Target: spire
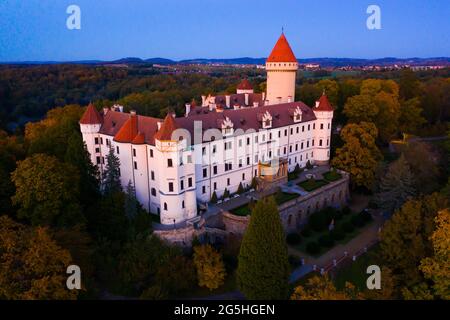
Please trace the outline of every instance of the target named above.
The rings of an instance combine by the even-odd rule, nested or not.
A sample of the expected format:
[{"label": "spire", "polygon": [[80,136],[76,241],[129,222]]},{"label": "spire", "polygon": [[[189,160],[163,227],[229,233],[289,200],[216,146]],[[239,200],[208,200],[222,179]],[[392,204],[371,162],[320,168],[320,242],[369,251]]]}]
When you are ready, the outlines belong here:
[{"label": "spire", "polygon": [[86,110],[81,118],[79,122],[81,124],[100,124],[103,122],[103,118],[92,103],[89,103],[89,104]]},{"label": "spire", "polygon": [[327,97],[324,89],[323,93],[318,102],[318,104],[314,111],[332,111],[334,110]]},{"label": "spire", "polygon": [[297,62],[297,60],[284,34],[284,32],[282,32],[280,36],[266,62]]},{"label": "spire", "polygon": [[177,128],[178,130],[178,126],[175,121],[174,116],[170,113],[168,113],[163,122],[160,129],[158,131],[154,136],[155,139],[162,141],[168,141],[172,140],[172,134]]}]

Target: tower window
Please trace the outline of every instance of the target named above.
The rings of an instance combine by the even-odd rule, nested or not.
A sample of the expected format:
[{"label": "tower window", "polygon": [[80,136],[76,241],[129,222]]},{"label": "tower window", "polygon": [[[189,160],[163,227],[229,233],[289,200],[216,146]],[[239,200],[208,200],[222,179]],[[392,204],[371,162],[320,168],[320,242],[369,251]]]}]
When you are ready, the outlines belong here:
[{"label": "tower window", "polygon": [[167,159],[167,163],[168,167],[173,167],[173,163],[172,159]]},{"label": "tower window", "polygon": [[153,158],[153,151],[154,150],[150,149],[150,157]]},{"label": "tower window", "polygon": [[156,189],[154,188],[151,189],[151,194],[152,196],[156,196]]},{"label": "tower window", "polygon": [[188,187],[192,187],[192,177],[189,177],[188,180]]},{"label": "tower window", "polygon": [[169,210],[168,209],[167,203],[165,201],[163,206],[165,211]]},{"label": "tower window", "polygon": [[174,189],[173,182],[169,182],[169,192],[173,192]]},{"label": "tower window", "polygon": [[155,180],[155,175],[154,171],[151,171],[151,180]]}]

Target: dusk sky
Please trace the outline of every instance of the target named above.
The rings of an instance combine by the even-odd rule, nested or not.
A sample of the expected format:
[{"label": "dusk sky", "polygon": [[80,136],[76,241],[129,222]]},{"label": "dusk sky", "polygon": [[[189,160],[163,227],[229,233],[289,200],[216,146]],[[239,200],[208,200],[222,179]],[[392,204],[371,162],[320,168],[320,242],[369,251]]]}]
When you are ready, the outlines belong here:
[{"label": "dusk sky", "polygon": [[[142,58],[161,57],[173,59],[208,58],[267,57],[276,41],[283,27],[297,58],[328,57],[369,58],[396,57],[427,57],[450,56],[450,0],[418,0],[318,0],[312,1],[290,0],[130,0],[0,0],[0,61],[68,61],[94,59],[111,60],[126,57],[138,57]],[[368,15],[365,10],[373,3],[381,8],[381,30],[370,30],[365,26]],[[81,10],[81,30],[69,30],[66,26],[67,17],[66,8],[72,4],[78,5]]]}]

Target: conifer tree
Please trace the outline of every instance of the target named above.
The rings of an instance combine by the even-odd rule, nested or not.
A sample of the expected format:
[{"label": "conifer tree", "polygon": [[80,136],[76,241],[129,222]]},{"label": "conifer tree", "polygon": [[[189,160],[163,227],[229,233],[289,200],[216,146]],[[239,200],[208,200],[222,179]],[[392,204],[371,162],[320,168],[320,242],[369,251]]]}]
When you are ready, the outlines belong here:
[{"label": "conifer tree", "polygon": [[115,154],[114,149],[110,146],[109,152],[106,158],[107,162],[106,167],[103,173],[102,182],[102,190],[104,194],[110,194],[123,191],[122,190],[120,179],[120,162],[119,158]]},{"label": "conifer tree", "polygon": [[402,154],[396,161],[389,165],[388,169],[384,177],[382,177],[380,184],[380,192],[376,195],[376,200],[380,207],[390,213],[391,213],[400,208],[407,200],[415,195],[414,180],[408,164]]},{"label": "conifer tree", "polygon": [[125,204],[124,203],[125,209],[125,213],[128,218],[128,219],[133,220],[137,215],[138,202],[137,201],[135,189],[130,179],[126,189]]},{"label": "conifer tree", "polygon": [[237,273],[237,280],[239,288],[243,292],[247,299],[285,299],[288,295],[288,286],[289,268],[287,248],[285,240],[285,236],[275,201],[272,196],[269,198],[258,201],[252,212],[249,225],[243,238],[239,255],[239,261]]}]

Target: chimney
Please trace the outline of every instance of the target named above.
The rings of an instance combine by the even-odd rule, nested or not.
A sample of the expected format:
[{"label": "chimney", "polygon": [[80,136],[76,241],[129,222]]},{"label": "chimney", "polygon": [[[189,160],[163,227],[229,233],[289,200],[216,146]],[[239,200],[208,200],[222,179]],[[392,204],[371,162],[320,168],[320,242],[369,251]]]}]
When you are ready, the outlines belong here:
[{"label": "chimney", "polygon": [[157,124],[157,130],[158,132],[161,128],[162,122],[158,121]]},{"label": "chimney", "polygon": [[244,94],[245,100],[245,105],[248,106],[249,104],[249,94],[247,93]]},{"label": "chimney", "polygon": [[130,110],[130,116],[135,117],[136,115],[136,111],[134,110]]},{"label": "chimney", "polygon": [[226,105],[229,109],[230,105],[230,97],[231,99],[230,95],[227,95],[225,96],[226,100]]},{"label": "chimney", "polygon": [[223,112],[224,110],[225,109],[221,106],[217,106],[216,111],[217,112]]},{"label": "chimney", "polygon": [[292,102],[292,96],[288,96],[287,102],[289,103]]},{"label": "chimney", "polygon": [[319,106],[319,101],[316,101],[315,103],[315,107],[318,108]]},{"label": "chimney", "polygon": [[206,102],[206,96],[204,95],[201,96],[202,100],[202,106],[206,106],[207,105]]},{"label": "chimney", "polygon": [[253,107],[258,107],[259,103],[258,105],[258,102],[253,102]]},{"label": "chimney", "polygon": [[212,110],[216,109],[216,104],[212,103],[210,103],[209,106],[209,111],[214,111]]},{"label": "chimney", "polygon": [[124,108],[122,105],[118,105],[119,112],[123,112],[123,108]]},{"label": "chimney", "polygon": [[241,108],[240,107],[238,104],[234,104],[233,108],[235,109],[233,110],[237,110]]},{"label": "chimney", "polygon": [[189,114],[191,110],[191,105],[188,103],[186,103],[185,106],[185,116],[186,118]]},{"label": "chimney", "polygon": [[266,95],[264,91],[262,94],[262,101],[266,100],[265,99],[265,95]]}]

